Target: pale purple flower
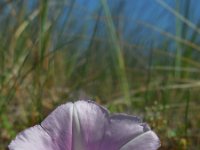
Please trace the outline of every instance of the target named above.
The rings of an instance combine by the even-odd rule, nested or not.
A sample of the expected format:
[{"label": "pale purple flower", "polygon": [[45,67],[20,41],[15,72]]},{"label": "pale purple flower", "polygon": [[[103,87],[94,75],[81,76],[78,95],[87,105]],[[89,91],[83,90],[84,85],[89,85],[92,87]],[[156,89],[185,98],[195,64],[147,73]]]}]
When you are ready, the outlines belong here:
[{"label": "pale purple flower", "polygon": [[159,138],[157,136],[149,127],[147,124],[141,122],[139,118],[131,116],[124,114],[118,114],[110,115],[108,111],[104,108],[91,101],[78,101],[74,103],[67,103],[60,106],[55,110],[39,125],[29,128],[22,132],[18,134],[14,141],[8,146],[10,150],[155,150],[159,148],[160,144]]}]

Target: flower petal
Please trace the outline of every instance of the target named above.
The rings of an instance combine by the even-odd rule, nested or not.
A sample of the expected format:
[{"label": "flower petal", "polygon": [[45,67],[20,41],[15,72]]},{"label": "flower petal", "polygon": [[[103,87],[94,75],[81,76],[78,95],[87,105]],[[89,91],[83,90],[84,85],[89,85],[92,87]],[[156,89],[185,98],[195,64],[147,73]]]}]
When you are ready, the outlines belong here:
[{"label": "flower petal", "polygon": [[23,131],[24,132],[19,133],[17,137],[12,141],[8,147],[11,150],[59,150],[56,144],[52,139],[44,130],[40,125],[36,125],[36,126],[30,128]]},{"label": "flower petal", "polygon": [[142,134],[130,141],[126,144],[119,149],[121,150],[157,150],[160,146],[160,142],[156,134],[152,131],[148,131]]},{"label": "flower petal", "polygon": [[114,115],[110,117],[110,123],[107,127],[105,134],[104,140],[101,146],[101,149],[117,150],[123,145],[132,139],[141,134],[144,132],[144,128],[143,124],[139,118],[123,114],[117,114],[119,115]]},{"label": "flower petal", "polygon": [[[75,122],[74,127],[76,127],[73,131],[73,137],[74,135],[73,141],[76,142],[72,145],[74,146],[73,150],[80,150],[78,149],[85,150],[95,150],[99,149],[100,144],[103,139],[105,128],[107,126],[108,122],[108,111],[102,107],[91,101],[79,101],[74,104],[74,115],[73,115]],[[77,143],[77,138],[79,139],[79,143]],[[80,142],[81,138],[83,140]]]},{"label": "flower petal", "polygon": [[60,106],[47,117],[41,124],[41,125],[48,133],[58,144],[60,149],[73,150],[93,150],[99,148],[101,141],[102,141],[105,129],[108,123],[108,111],[102,107],[91,101],[85,101],[81,100],[74,103],[68,103]]},{"label": "flower petal", "polygon": [[73,103],[68,103],[60,106],[47,117],[41,124],[34,127],[28,129],[19,134],[14,141],[13,140],[9,146],[9,150],[48,150],[103,150],[107,149],[112,150],[147,150],[156,150],[160,145],[159,140],[155,133],[151,131],[147,124],[142,123],[141,120],[136,117],[134,117],[123,114],[114,115],[109,117],[109,112],[104,108],[91,101],[82,101],[84,100]]},{"label": "flower petal", "polygon": [[73,107],[74,107],[73,103],[66,103],[68,104],[64,104],[56,108],[41,124],[41,125],[45,130],[56,142],[61,150],[65,149],[66,150],[71,150],[72,148],[72,131],[73,113]]}]

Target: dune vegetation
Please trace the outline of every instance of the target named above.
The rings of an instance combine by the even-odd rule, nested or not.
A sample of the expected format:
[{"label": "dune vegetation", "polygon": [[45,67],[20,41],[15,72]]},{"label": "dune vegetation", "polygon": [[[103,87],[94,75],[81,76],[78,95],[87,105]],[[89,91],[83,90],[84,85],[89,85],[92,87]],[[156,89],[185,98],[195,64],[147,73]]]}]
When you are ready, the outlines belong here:
[{"label": "dune vegetation", "polygon": [[[59,105],[71,101],[75,101],[79,99],[91,99],[102,105],[106,106],[111,112],[124,112],[129,114],[141,116],[145,122],[148,122],[153,130],[157,133],[162,143],[161,149],[166,150],[195,150],[200,149],[200,44],[199,39],[200,31],[199,27],[200,19],[193,23],[190,19],[191,10],[190,7],[190,1],[185,1],[183,9],[179,10],[179,1],[174,5],[170,5],[166,2],[161,0],[155,0],[151,3],[157,3],[161,9],[173,16],[171,24],[174,30],[170,31],[159,27],[159,21],[152,23],[139,20],[131,20],[131,14],[125,16],[120,14],[127,8],[123,7],[130,1],[124,0],[118,0],[119,5],[110,7],[110,3],[115,1],[98,0],[98,5],[93,6],[84,4],[83,0],[78,1],[68,0],[2,0],[0,3],[0,149],[5,149],[12,139],[21,131],[26,128],[39,123],[54,109]],[[133,28],[128,25],[134,22]],[[92,3],[92,0],[85,3]],[[160,17],[165,16],[164,12]]]}]

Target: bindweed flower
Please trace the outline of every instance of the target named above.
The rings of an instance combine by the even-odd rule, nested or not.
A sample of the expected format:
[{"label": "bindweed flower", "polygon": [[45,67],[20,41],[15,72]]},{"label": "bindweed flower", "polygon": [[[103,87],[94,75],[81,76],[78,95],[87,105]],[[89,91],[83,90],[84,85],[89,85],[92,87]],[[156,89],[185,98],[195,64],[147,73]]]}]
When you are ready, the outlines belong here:
[{"label": "bindweed flower", "polygon": [[148,125],[144,123],[137,117],[130,116],[125,114],[118,114],[110,115],[108,111],[104,107],[100,106],[95,103],[91,101],[85,101],[81,100],[74,103],[67,103],[60,106],[51,113],[41,124],[27,129],[18,134],[16,138],[8,146],[10,150],[155,150],[159,148],[160,144],[159,138],[157,136],[149,127]]}]

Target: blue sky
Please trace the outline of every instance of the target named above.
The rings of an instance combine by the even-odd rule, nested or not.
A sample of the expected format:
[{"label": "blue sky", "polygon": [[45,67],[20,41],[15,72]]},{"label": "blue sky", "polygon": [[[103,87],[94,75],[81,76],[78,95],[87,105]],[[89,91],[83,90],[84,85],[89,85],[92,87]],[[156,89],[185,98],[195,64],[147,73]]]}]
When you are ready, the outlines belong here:
[{"label": "blue sky", "polygon": [[[156,28],[159,28],[165,31],[170,33],[175,34],[177,29],[176,24],[177,18],[170,12],[158,3],[157,0],[107,0],[109,5],[113,16],[122,16],[121,20],[117,23],[121,25],[120,26],[122,34],[123,39],[129,42],[137,42],[142,41],[155,42],[159,43],[158,41],[166,40],[166,37],[161,35],[160,33],[148,28],[144,25],[138,24],[138,22],[144,22],[152,25]],[[73,16],[72,20],[76,21],[76,24],[67,31],[65,31],[68,35],[69,33],[74,34],[78,34],[80,28],[87,26],[84,33],[90,35],[93,30],[96,21],[94,18],[95,14],[97,16],[99,12],[99,8],[101,8],[101,4],[100,0],[68,0],[62,5],[57,5],[60,6],[48,13],[51,15],[53,15],[62,7],[63,10],[59,20],[58,29],[62,28],[63,23],[66,19],[70,19],[68,15],[69,11],[69,4],[73,2],[75,3],[74,8],[72,11]],[[179,6],[179,11],[184,17],[186,11],[185,7],[189,7],[187,17],[191,22],[196,23],[200,22],[200,1],[196,0],[164,0],[164,2],[168,4],[171,8],[176,9],[176,11]],[[36,8],[38,4],[39,0],[30,0],[26,2],[29,6],[29,12],[31,12],[32,8]],[[56,5],[62,1],[50,0],[49,1],[52,5]],[[106,30],[104,22],[99,22],[99,26],[101,26],[102,30]],[[189,29],[188,35],[192,35],[190,34],[194,31],[188,27],[185,29]],[[120,7],[120,11],[116,10]],[[183,25],[182,21],[179,22]],[[100,15],[103,15],[102,11]],[[190,38],[189,36],[186,38]],[[98,34],[101,35],[101,33]]]}]

